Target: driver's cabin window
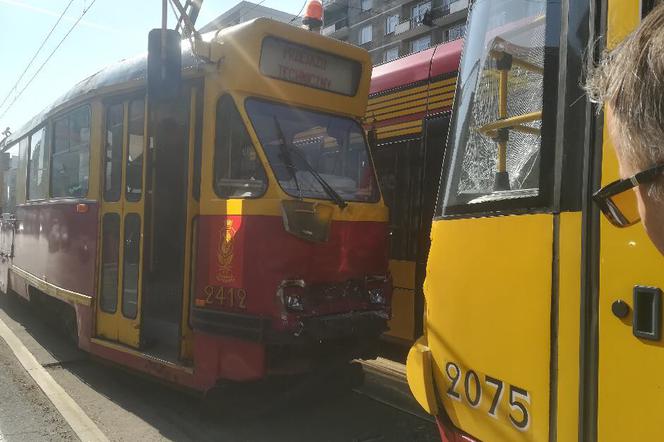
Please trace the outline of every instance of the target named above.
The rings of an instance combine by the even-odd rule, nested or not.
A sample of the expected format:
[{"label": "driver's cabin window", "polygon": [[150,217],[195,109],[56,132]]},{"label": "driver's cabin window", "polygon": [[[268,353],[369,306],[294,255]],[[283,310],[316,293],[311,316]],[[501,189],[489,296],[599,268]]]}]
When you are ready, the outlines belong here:
[{"label": "driver's cabin window", "polygon": [[225,95],[220,98],[217,107],[217,118],[215,144],[214,187],[217,195],[222,198],[251,198],[261,196],[264,192],[267,186],[266,174],[240,115],[230,95]]}]

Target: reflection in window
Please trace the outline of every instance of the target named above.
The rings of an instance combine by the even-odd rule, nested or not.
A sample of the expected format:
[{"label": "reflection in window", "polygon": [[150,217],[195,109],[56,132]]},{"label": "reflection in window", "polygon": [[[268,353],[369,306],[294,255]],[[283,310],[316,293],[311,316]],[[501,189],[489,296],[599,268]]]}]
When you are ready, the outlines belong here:
[{"label": "reflection in window", "polygon": [[73,111],[64,117],[54,122],[54,138],[51,171],[51,191],[53,197],[87,197],[89,174],[90,128],[89,107],[85,106]]},{"label": "reflection in window", "polygon": [[373,170],[364,136],[364,130],[357,122],[349,118],[306,110],[250,98],[246,103],[248,113],[255,130],[282,189],[292,196],[325,199],[332,199],[321,180],[335,191],[340,197],[348,201],[374,202],[379,198]]},{"label": "reflection in window", "polygon": [[230,95],[225,95],[219,101],[217,108],[217,117],[214,179],[216,194],[223,198],[249,198],[262,195],[266,188],[266,177],[263,167],[238,111]]},{"label": "reflection in window", "polygon": [[104,182],[104,201],[119,201],[122,178],[122,172],[121,168],[122,164],[123,126],[124,118],[124,107],[122,103],[118,103],[108,107],[106,114],[106,131],[105,166],[104,171],[105,175]]},{"label": "reflection in window", "polygon": [[17,173],[19,162],[19,144],[17,143],[2,154],[3,174],[2,213],[12,213],[15,211],[16,201],[16,193]]},{"label": "reflection in window", "polygon": [[129,201],[137,201],[141,200],[142,190],[143,155],[144,135],[144,113],[145,107],[143,99],[132,101],[129,105],[128,151],[127,154],[126,179],[126,199]]},{"label": "reflection in window", "polygon": [[28,180],[27,199],[30,200],[46,198],[48,191],[46,178],[46,174],[48,169],[48,153],[46,150],[44,134],[46,129],[42,128],[30,136],[28,175]]},{"label": "reflection in window", "polygon": [[120,218],[117,213],[108,213],[104,215],[102,223],[102,256],[101,260],[102,268],[100,298],[100,308],[105,312],[110,313],[114,313],[117,307],[118,275],[119,247]]},{"label": "reflection in window", "polygon": [[130,213],[125,217],[124,236],[123,275],[122,313],[125,317],[133,319],[137,317],[138,305],[139,279],[140,269],[140,242],[141,223],[140,216],[135,213]]}]

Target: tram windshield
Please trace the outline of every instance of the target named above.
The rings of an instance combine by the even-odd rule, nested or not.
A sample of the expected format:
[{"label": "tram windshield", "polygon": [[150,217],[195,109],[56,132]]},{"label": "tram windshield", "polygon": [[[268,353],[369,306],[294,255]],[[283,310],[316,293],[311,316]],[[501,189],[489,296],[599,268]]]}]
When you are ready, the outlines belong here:
[{"label": "tram windshield", "polygon": [[486,203],[535,197],[540,194],[540,170],[542,114],[544,87],[545,54],[549,46],[558,46],[546,32],[547,12],[547,0],[478,0],[473,5],[460,73],[453,120],[448,142],[450,155],[446,162],[442,198],[442,215],[467,211]]},{"label": "tram windshield", "polygon": [[374,202],[378,200],[378,191],[362,128],[357,122],[351,119],[287,106],[256,99],[251,99],[246,101],[246,109],[276,177],[284,191],[293,196],[303,198],[329,199],[342,206],[348,201],[365,202]]}]

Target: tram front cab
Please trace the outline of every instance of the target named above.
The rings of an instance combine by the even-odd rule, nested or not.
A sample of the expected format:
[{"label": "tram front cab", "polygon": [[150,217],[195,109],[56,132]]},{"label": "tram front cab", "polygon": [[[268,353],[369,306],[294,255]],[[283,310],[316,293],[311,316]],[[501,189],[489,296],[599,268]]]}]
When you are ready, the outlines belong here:
[{"label": "tram front cab", "polygon": [[216,40],[223,42],[218,75],[205,77],[207,115],[214,115],[214,121],[207,121],[203,145],[215,147],[203,150],[200,207],[195,229],[195,271],[190,323],[194,333],[194,357],[197,374],[208,387],[219,380],[248,381],[278,374],[301,372],[332,361],[348,361],[358,357],[375,357],[379,334],[385,331],[390,314],[391,282],[388,270],[388,212],[381,198],[363,130],[358,121],[364,114],[372,65],[367,52],[287,25],[260,19],[246,26],[241,25],[219,33]]},{"label": "tram front cab", "polygon": [[592,108],[581,85],[588,57],[617,46],[656,2],[612,0],[584,2],[549,0],[478,0],[472,4],[443,171],[424,288],[426,303],[424,334],[411,349],[407,361],[407,380],[418,402],[438,420],[443,441],[609,441],[661,439],[660,413],[664,407],[661,314],[662,258],[639,225],[619,230],[601,217],[590,196],[600,187],[618,179],[617,163],[602,113]]}]

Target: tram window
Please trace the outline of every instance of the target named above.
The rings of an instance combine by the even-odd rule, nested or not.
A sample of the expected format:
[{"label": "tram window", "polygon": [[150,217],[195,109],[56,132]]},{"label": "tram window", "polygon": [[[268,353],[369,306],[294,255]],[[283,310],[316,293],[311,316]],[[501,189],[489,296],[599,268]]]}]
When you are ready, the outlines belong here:
[{"label": "tram window", "polygon": [[129,108],[128,146],[126,170],[126,199],[133,202],[141,200],[142,191],[143,168],[144,124],[145,104],[143,99],[130,101]]},{"label": "tram window", "polygon": [[255,148],[249,136],[239,113],[230,95],[225,95],[219,101],[217,107],[217,119],[215,149],[214,187],[218,196],[222,198],[249,198],[261,196],[266,188],[266,175]]},{"label": "tram window", "polygon": [[141,223],[140,216],[135,213],[130,213],[125,217],[124,236],[123,279],[122,313],[125,317],[133,319],[136,318],[138,309],[138,300],[140,264],[140,233]]},{"label": "tram window", "polygon": [[[544,54],[557,54],[551,48],[557,44],[556,32],[547,32],[547,2],[535,2],[527,0],[478,0],[474,5],[459,80],[459,89],[464,92],[457,97],[450,135],[450,150],[441,192],[443,215],[488,211],[512,208],[536,207],[544,202],[544,177],[549,175],[539,173],[542,156],[549,156],[549,152],[542,149],[542,116],[545,88],[555,88],[555,82],[545,82],[545,75],[558,75],[551,70],[547,71],[548,58]],[[554,16],[550,27],[555,30],[558,25]]]},{"label": "tram window", "polygon": [[41,128],[30,136],[28,172],[28,179],[27,200],[45,199],[48,195],[48,190],[46,176],[48,172],[48,164],[49,158],[45,143],[45,128]]},{"label": "tram window", "polygon": [[331,194],[324,189],[326,185],[333,189],[345,201],[378,202],[379,194],[362,127],[354,120],[336,115],[321,113],[255,99],[248,99],[245,104],[253,126],[282,189],[289,194],[296,197],[305,197],[331,200]]},{"label": "tram window", "polygon": [[104,201],[118,201],[120,197],[120,193],[122,177],[121,175],[123,134],[124,112],[124,107],[122,103],[118,103],[108,107],[106,114],[106,131],[104,179]]},{"label": "tram window", "polygon": [[104,215],[102,223],[102,268],[100,298],[100,307],[104,312],[111,313],[115,312],[117,308],[118,274],[119,248],[120,218],[117,213],[108,213]]},{"label": "tram window", "polygon": [[90,132],[90,111],[88,106],[84,106],[73,111],[66,116],[54,122],[54,139],[51,166],[51,196],[56,197],[85,197],[88,190],[89,168]]},{"label": "tram window", "polygon": [[204,105],[202,89],[200,87],[196,89],[195,126],[195,139],[194,150],[193,173],[193,196],[196,201],[200,200],[201,177],[202,145],[203,112],[203,103]]},{"label": "tram window", "polygon": [[3,178],[2,213],[12,213],[15,211],[16,201],[16,194],[17,174],[19,163],[19,144],[16,143],[3,153],[3,170],[4,168]]}]

